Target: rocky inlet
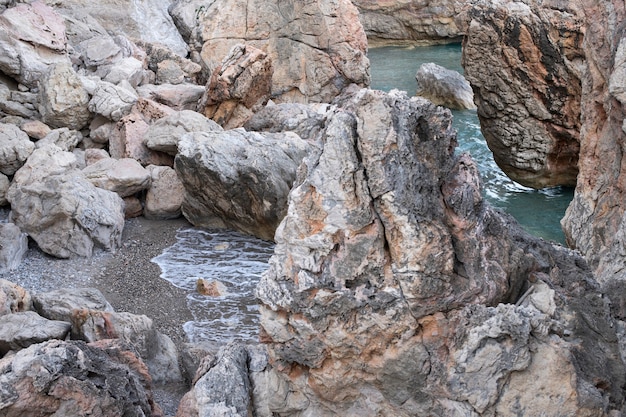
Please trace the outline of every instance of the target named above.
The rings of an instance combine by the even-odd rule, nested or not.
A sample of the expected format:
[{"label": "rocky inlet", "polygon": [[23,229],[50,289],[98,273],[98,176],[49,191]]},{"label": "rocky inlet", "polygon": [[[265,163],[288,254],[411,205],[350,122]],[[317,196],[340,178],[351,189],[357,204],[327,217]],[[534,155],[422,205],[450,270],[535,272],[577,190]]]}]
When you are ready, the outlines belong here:
[{"label": "rocky inlet", "polygon": [[[0,231],[0,319],[0,416],[463,416],[616,416],[625,415],[626,360],[621,183],[622,145],[624,138],[624,5],[621,1],[521,2],[508,0],[428,3],[308,0],[296,2],[249,0],[106,1],[88,5],[74,0],[65,3],[0,1],[0,202],[9,214]],[[182,217],[195,226],[235,230],[275,242],[274,252],[256,290],[260,311],[260,341],[213,346],[184,344],[179,332],[142,313],[122,311],[111,304],[137,309],[153,294],[153,312],[164,321],[182,311],[174,289],[149,286],[134,262],[140,257],[126,239],[138,220],[164,222]],[[448,107],[459,93],[463,108],[476,105],[483,131],[496,160],[511,177],[529,186],[576,185],[576,196],[563,222],[571,249],[529,236],[508,216],[484,203],[481,180],[471,155],[457,153],[450,111],[424,98],[369,90],[368,34],[372,42],[445,42],[463,37],[464,65],[474,98],[462,83],[432,85],[433,66],[418,71],[421,95],[431,91]],[[25,288],[10,281],[19,275],[27,253],[54,265],[84,265],[117,257],[116,271],[103,273],[110,281],[75,276],[57,267],[69,288]],[[37,272],[40,287],[47,277]]]}]

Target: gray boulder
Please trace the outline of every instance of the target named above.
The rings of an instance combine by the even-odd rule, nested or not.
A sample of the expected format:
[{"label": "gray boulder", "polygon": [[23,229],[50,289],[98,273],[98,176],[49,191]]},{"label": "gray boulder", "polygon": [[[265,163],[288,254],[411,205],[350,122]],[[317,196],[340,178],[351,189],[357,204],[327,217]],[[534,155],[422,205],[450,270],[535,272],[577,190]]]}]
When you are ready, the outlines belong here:
[{"label": "gray boulder", "polygon": [[4,279],[0,279],[0,316],[3,315],[24,311],[29,311],[32,307],[32,299],[30,293],[24,288]]},{"label": "gray boulder", "polygon": [[121,245],[121,236],[124,225],[123,202],[116,193],[98,188],[91,184],[77,167],[76,157],[72,153],[64,152],[53,144],[36,150],[21,169],[15,175],[7,195],[12,208],[11,217],[12,221],[32,238],[44,252],[60,258],[67,258],[73,256],[91,256],[95,246],[107,250],[115,250]]},{"label": "gray boulder", "polygon": [[476,109],[473,99],[473,91],[468,81],[459,73],[441,66],[434,63],[427,63],[421,65],[415,76],[418,86],[416,94],[428,99],[438,105],[444,106],[453,109]]},{"label": "gray boulder", "polygon": [[6,198],[7,193],[10,185],[10,181],[8,177],[2,173],[0,171],[0,207],[8,204],[8,200]]},{"label": "gray boulder", "polygon": [[77,288],[73,289],[62,289],[41,293],[32,294],[33,306],[36,312],[47,319],[70,322],[72,318],[73,310],[95,310],[107,312],[113,312],[114,310],[98,289],[92,288]]},{"label": "gray boulder", "polygon": [[0,223],[0,273],[17,269],[24,258],[28,249],[28,240],[27,235],[20,230],[17,226],[12,223]]},{"label": "gray boulder", "polygon": [[92,94],[92,97],[89,103],[89,110],[95,113],[103,116],[113,121],[118,121],[124,116],[130,113],[133,106],[137,101],[138,97],[132,88],[128,89],[105,81],[99,81]]},{"label": "gray boulder", "polygon": [[145,143],[147,147],[153,150],[165,152],[175,156],[178,152],[178,143],[184,134],[190,132],[198,132],[221,131],[223,130],[217,123],[197,112],[189,110],[183,110],[162,118],[154,122],[149,128],[145,136]]},{"label": "gray boulder", "polygon": [[243,126],[247,131],[272,132],[272,133],[289,131],[295,133],[303,139],[313,141],[318,139],[322,130],[324,129],[329,106],[322,104],[317,106],[294,103],[281,103],[279,104],[269,103],[264,107],[255,113]]},{"label": "gray boulder", "polygon": [[138,192],[149,188],[151,181],[151,173],[141,166],[136,160],[128,158],[119,159],[109,158],[104,158],[84,168],[82,171],[88,181],[97,187],[107,190],[115,192],[122,197],[127,197],[133,195]]},{"label": "gray boulder", "polygon": [[277,134],[250,132],[240,129],[220,132],[195,132],[184,135],[179,143],[179,152],[175,160],[175,169],[185,188],[185,194],[182,207],[183,215],[195,226],[230,228],[268,240],[273,240],[275,229],[286,213],[288,193],[295,178],[298,166],[309,150],[309,144],[293,133]]},{"label": "gray boulder", "polygon": [[35,149],[35,144],[31,141],[26,133],[21,131],[16,125],[0,123],[0,172],[6,175],[13,175],[20,168]]},{"label": "gray boulder", "polygon": [[31,311],[25,311],[0,316],[0,356],[4,356],[8,351],[22,349],[34,344],[53,339],[64,339],[69,333],[71,326],[69,322],[48,320]]},{"label": "gray boulder", "polygon": [[145,197],[144,218],[159,220],[170,219],[180,217],[185,188],[174,169],[166,166],[157,166],[151,165],[146,168],[151,173],[151,184],[146,193]]},{"label": "gray boulder", "polygon": [[71,152],[74,150],[83,139],[83,135],[78,131],[63,127],[51,131],[42,139],[36,142],[36,148],[39,148],[50,145],[55,145],[64,151]]}]

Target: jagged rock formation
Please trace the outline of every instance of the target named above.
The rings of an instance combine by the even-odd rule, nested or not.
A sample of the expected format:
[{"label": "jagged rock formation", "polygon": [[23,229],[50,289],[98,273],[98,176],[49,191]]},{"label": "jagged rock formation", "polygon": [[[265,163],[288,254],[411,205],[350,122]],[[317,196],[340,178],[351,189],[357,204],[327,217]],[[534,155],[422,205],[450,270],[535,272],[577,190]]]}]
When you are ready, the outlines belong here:
[{"label": "jagged rock formation", "polygon": [[455,22],[455,18],[466,2],[462,0],[425,1],[399,1],[393,2],[377,0],[352,0],[360,13],[359,17],[367,35],[370,45],[396,44],[406,42],[440,42],[459,41],[463,34]]},{"label": "jagged rock formation", "polygon": [[465,12],[457,19],[464,33],[463,62],[466,77],[473,87],[482,131],[496,162],[509,177],[524,185],[536,188],[564,185],[572,186],[576,184],[581,125],[580,114],[581,80],[583,69],[581,44],[584,33],[584,26],[580,10],[574,3],[552,5],[552,3],[475,0],[467,3]]},{"label": "jagged rock formation", "polygon": [[353,88],[337,101],[338,107],[328,117],[323,135],[323,149],[308,158],[290,194],[288,214],[277,231],[275,255],[256,292],[261,302],[262,339],[268,344],[275,384],[269,386],[265,398],[274,398],[269,410],[280,415],[392,415],[396,416],[437,415],[463,416],[533,414],[539,407],[545,415],[604,415],[623,408],[624,365],[621,360],[609,307],[584,262],[576,253],[528,236],[509,218],[488,207],[482,199],[476,166],[467,155],[454,156],[455,139],[450,127],[450,114],[421,99]]}]

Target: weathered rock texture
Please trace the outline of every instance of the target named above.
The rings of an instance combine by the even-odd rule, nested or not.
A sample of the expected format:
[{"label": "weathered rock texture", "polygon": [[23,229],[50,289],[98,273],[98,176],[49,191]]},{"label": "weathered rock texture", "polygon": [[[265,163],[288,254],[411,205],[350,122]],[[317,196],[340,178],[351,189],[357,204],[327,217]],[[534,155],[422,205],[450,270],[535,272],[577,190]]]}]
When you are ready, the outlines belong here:
[{"label": "weathered rock texture", "polygon": [[409,99],[404,95],[354,89],[336,102],[340,107],[329,116],[323,134],[324,149],[307,159],[290,194],[288,214],[277,230],[275,254],[256,291],[261,303],[262,340],[267,341],[273,370],[264,375],[275,382],[266,385],[269,410],[279,415],[368,415],[393,416],[440,415],[458,416],[539,414],[548,415],[605,415],[623,410],[624,369],[609,308],[583,259],[571,251],[534,238],[521,231],[514,221],[484,204],[476,164],[466,155],[454,156],[455,141],[449,113],[420,98]]},{"label": "weathered rock texture", "polygon": [[369,85],[369,61],[366,56],[367,40],[358,18],[358,11],[349,0],[328,1],[312,0],[289,2],[274,0],[218,0],[197,9],[197,21],[195,42],[201,47],[201,58],[209,76],[228,54],[232,47],[238,44],[250,45],[265,52],[272,64],[273,70],[271,92],[273,98],[283,101],[314,102],[328,102],[350,83]]},{"label": "weathered rock texture", "polygon": [[476,109],[473,99],[473,91],[468,81],[459,73],[441,66],[434,63],[427,63],[420,66],[416,74],[416,79],[418,86],[416,94],[420,96],[428,99],[435,104],[444,106],[453,109]]},{"label": "weathered rock texture", "polygon": [[463,33],[456,24],[455,18],[466,2],[462,0],[416,1],[352,0],[360,13],[360,19],[371,45],[394,44],[405,42],[440,42],[459,41]]},{"label": "weathered rock texture", "polygon": [[296,135],[290,133],[278,134],[247,132],[241,128],[229,131],[195,132],[184,135],[178,145],[179,152],[175,160],[175,169],[185,188],[182,210],[183,215],[195,226],[230,228],[268,240],[273,240],[275,229],[287,212],[287,196],[294,180],[298,166],[309,150],[309,144]]},{"label": "weathered rock texture", "polygon": [[466,77],[472,86],[483,133],[498,165],[514,180],[524,185],[537,188],[559,185],[575,186],[578,169],[578,157],[580,145],[581,113],[580,102],[584,55],[580,47],[585,33],[583,16],[577,2],[529,2],[472,0],[458,21],[466,35],[464,39],[463,62]]},{"label": "weathered rock texture", "polygon": [[11,223],[0,223],[0,273],[16,269],[24,258],[28,248],[28,239],[26,234],[21,231],[18,227]]}]

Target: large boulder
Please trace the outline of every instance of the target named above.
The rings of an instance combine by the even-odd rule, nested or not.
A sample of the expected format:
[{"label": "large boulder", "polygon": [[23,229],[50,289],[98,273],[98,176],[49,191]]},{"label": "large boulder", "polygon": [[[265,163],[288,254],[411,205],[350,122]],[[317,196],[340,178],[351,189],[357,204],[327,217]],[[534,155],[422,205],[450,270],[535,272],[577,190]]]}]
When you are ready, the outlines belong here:
[{"label": "large boulder", "polygon": [[412,1],[396,1],[392,2],[384,0],[352,0],[360,13],[359,17],[367,35],[370,45],[398,44],[404,42],[447,42],[460,40],[463,33],[456,23],[455,18],[467,1],[461,0],[441,0],[436,2],[422,1],[418,2]]},{"label": "large boulder", "polygon": [[70,62],[67,53],[67,40],[62,17],[49,7],[39,1],[28,4],[22,3],[6,10],[0,15],[0,71],[29,87],[35,87],[51,65],[61,62]]},{"label": "large boulder", "polygon": [[27,134],[14,125],[8,124],[0,123],[0,173],[7,175],[13,175],[25,162],[34,150],[36,145],[29,139]]},{"label": "large boulder", "polygon": [[71,289],[63,289],[55,290],[43,293],[35,293],[32,297],[34,309],[42,316],[48,319],[70,322],[72,318],[73,310],[80,310],[84,309],[108,312],[114,312],[113,308],[104,297],[100,291],[94,288],[75,288]]},{"label": "large boulder", "polygon": [[624,406],[624,369],[609,308],[583,259],[575,252],[535,238],[522,231],[511,218],[490,208],[483,200],[477,166],[467,154],[456,155],[450,112],[419,98],[408,99],[405,94],[352,89],[337,100],[338,107],[329,117],[323,135],[323,150],[307,159],[290,194],[288,213],[276,232],[277,249],[256,290],[261,304],[261,340],[267,343],[274,376],[266,374],[270,412],[291,416],[380,415],[408,416],[423,415],[484,416],[540,413],[546,416],[619,414]]},{"label": "large boulder", "polygon": [[576,184],[581,125],[581,78],[584,67],[581,63],[584,56],[581,45],[585,32],[582,11],[575,2],[563,3],[553,7],[551,3],[535,2],[472,0],[458,20],[464,33],[463,62],[466,77],[472,86],[483,134],[496,162],[509,177],[526,186],[540,188],[561,185],[572,186]]},{"label": "large boulder", "polygon": [[123,117],[129,114],[138,99],[136,92],[131,88],[126,88],[104,81],[96,82],[95,88],[90,92],[92,96],[88,106],[90,111],[113,121],[118,121]]},{"label": "large boulder", "polygon": [[71,326],[69,322],[49,320],[40,316],[36,312],[30,311],[25,311],[0,316],[0,356],[4,356],[9,350],[19,350],[38,343],[53,339],[64,339],[69,333]]},{"label": "large boulder", "polygon": [[127,197],[133,195],[150,187],[151,179],[150,173],[144,168],[136,160],[128,158],[119,159],[109,158],[104,158],[84,168],[82,171],[86,178],[95,186],[103,189],[115,192],[122,197]]},{"label": "large boulder", "polygon": [[151,165],[146,168],[150,173],[151,177],[151,184],[145,195],[144,217],[157,220],[171,219],[180,217],[182,213],[181,209],[184,197],[185,189],[175,170],[169,167]]},{"label": "large boulder", "polygon": [[162,416],[161,409],[155,404],[152,394],[150,377],[145,366],[132,352],[131,348],[114,341],[88,344],[81,341],[66,341],[54,340],[32,346],[0,360],[0,414],[7,417],[30,416],[51,416],[69,415],[79,417],[96,416]]},{"label": "large boulder", "polygon": [[309,144],[294,134],[264,134],[237,129],[228,131],[194,132],[184,135],[178,145],[179,152],[175,160],[175,169],[185,188],[185,193],[182,208],[183,215],[195,226],[230,228],[268,240],[273,240],[275,230],[286,213],[288,193],[295,178],[298,166],[309,150]]},{"label": "large boulder", "polygon": [[75,154],[63,151],[52,144],[35,150],[26,163],[15,175],[6,197],[11,204],[11,220],[33,239],[43,251],[56,257],[65,258],[76,256],[91,256],[95,247],[115,251],[121,244],[121,237],[124,224],[124,214],[123,201],[116,193],[98,188],[91,184],[78,168]]},{"label": "large boulder", "polygon": [[0,273],[17,269],[24,258],[28,249],[28,240],[27,235],[20,230],[17,226],[12,223],[0,223]]},{"label": "large boulder", "polygon": [[420,66],[415,76],[418,86],[416,94],[420,96],[428,99],[435,104],[444,106],[453,109],[476,109],[473,99],[473,91],[468,81],[459,73],[441,66],[434,63],[427,63]]},{"label": "large boulder", "polygon": [[[273,66],[271,96],[280,101],[311,102],[328,102],[350,83],[369,85],[369,61],[366,55],[367,39],[358,18],[358,11],[349,0],[330,1],[324,0],[310,0],[294,2],[284,2],[276,0],[218,0],[197,9],[196,42],[202,46],[200,55],[208,75],[212,73],[235,45],[240,44],[250,45],[265,52]],[[244,22],[240,16],[247,16]]]}]

